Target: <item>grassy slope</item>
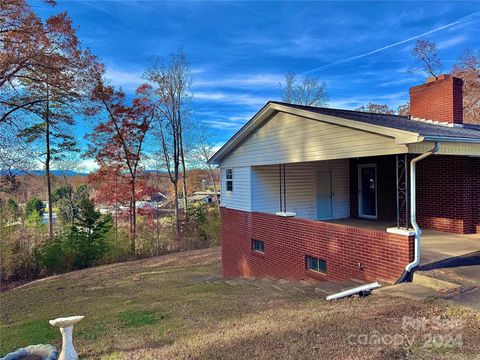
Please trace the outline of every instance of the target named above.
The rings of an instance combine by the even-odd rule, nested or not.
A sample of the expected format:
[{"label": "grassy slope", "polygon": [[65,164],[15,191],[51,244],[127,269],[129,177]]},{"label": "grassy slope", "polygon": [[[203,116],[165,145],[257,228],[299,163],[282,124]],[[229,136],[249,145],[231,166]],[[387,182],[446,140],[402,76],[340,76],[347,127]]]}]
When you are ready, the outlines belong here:
[{"label": "grassy slope", "polygon": [[392,345],[372,347],[349,345],[348,334],[371,334],[374,330],[381,334],[412,334],[401,329],[403,315],[418,317],[445,315],[452,319],[462,319],[462,347],[452,350],[443,346],[427,350],[422,348],[424,332],[417,332],[413,348],[409,354],[409,359],[444,358],[473,359],[480,352],[480,314],[450,307],[435,301],[419,301],[373,296],[363,299],[351,299],[326,303],[321,296],[294,295],[251,286],[231,286],[227,284],[209,284],[197,281],[197,277],[218,272],[220,260],[218,248],[94,268],[46,279],[0,294],[1,323],[0,330],[0,354],[28,344],[49,342],[59,346],[59,333],[46,321],[55,317],[82,314],[87,318],[75,328],[75,345],[81,359],[127,359],[217,358],[227,359],[284,358],[301,359],[336,358],[405,358],[406,352],[401,346]]}]

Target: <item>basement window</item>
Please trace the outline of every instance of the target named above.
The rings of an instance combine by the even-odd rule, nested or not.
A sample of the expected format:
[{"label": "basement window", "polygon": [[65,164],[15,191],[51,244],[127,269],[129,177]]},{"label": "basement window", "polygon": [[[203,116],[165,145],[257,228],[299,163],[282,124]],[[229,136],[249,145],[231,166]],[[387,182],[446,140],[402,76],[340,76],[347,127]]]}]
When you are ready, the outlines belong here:
[{"label": "basement window", "polygon": [[259,240],[253,239],[252,240],[252,250],[256,252],[262,253],[263,255],[264,251],[264,242]]},{"label": "basement window", "polygon": [[310,270],[322,273],[326,273],[327,272],[326,265],[326,261],[315,257],[307,256],[306,257],[306,266],[308,270]]},{"label": "basement window", "polygon": [[233,169],[226,169],[226,190],[229,191],[233,191]]}]

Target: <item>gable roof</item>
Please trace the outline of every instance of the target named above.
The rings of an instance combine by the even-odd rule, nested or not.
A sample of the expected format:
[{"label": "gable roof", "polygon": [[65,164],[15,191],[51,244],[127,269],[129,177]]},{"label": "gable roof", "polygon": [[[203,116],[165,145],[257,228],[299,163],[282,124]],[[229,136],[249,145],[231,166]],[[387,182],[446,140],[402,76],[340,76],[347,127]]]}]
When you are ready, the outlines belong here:
[{"label": "gable roof", "polygon": [[406,144],[427,141],[469,142],[480,143],[480,126],[471,125],[457,126],[447,126],[424,121],[411,120],[409,117],[403,116],[362,112],[349,110],[308,106],[287,103],[275,101],[270,101],[258,112],[236,133],[209,159],[209,163],[217,163],[244,140],[251,133],[274,113],[280,111],[339,125],[388,136],[395,137],[396,142]]},{"label": "gable roof", "polygon": [[480,139],[480,126],[468,125],[464,127],[453,127],[422,121],[412,120],[406,116],[372,113],[340,109],[307,106],[271,101],[270,103],[278,104],[294,108],[310,111],[321,114],[327,115],[368,123],[374,125],[384,126],[401,130],[414,132],[422,136],[441,136]]}]

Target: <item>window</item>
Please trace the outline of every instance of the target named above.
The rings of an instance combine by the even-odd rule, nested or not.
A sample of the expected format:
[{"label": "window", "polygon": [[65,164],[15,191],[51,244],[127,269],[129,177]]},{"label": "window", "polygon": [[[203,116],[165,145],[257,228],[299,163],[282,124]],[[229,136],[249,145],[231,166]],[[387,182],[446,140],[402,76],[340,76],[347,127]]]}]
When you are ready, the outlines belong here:
[{"label": "window", "polygon": [[308,270],[312,270],[317,272],[326,273],[326,261],[321,259],[309,256],[306,256],[306,265]]},{"label": "window", "polygon": [[259,240],[252,239],[252,250],[257,252],[264,253],[264,242]]},{"label": "window", "polygon": [[233,169],[226,169],[226,190],[229,191],[233,191]]}]

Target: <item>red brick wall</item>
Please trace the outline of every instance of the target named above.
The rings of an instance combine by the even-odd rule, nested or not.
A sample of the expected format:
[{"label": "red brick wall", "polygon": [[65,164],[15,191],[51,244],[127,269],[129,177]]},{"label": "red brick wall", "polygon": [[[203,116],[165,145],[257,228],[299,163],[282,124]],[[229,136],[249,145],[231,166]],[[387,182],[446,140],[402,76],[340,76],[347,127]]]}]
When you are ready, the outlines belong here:
[{"label": "red brick wall", "polygon": [[480,228],[480,158],[460,156],[443,156],[439,155],[426,158],[417,164],[417,221],[421,227],[450,232],[465,234],[479,232]]},{"label": "red brick wall", "polygon": [[463,83],[461,79],[449,76],[441,75],[438,80],[410,88],[410,113],[412,117],[443,122],[455,123],[459,124],[463,123],[462,87]]},{"label": "red brick wall", "polygon": [[[367,281],[378,280],[396,281],[402,273],[406,265],[413,257],[413,237],[400,236],[383,232],[318,221],[295,218],[286,218],[264,213],[252,213],[223,208],[221,212],[222,228],[221,226],[223,274],[228,277],[247,276],[261,277],[266,276],[291,279],[315,278],[321,280],[328,279],[342,281],[354,278]],[[327,260],[327,275],[316,274],[306,270],[305,263],[305,254]],[[266,254],[260,256],[251,251],[251,238],[264,241]],[[358,270],[358,263],[362,263],[362,269]]]}]

